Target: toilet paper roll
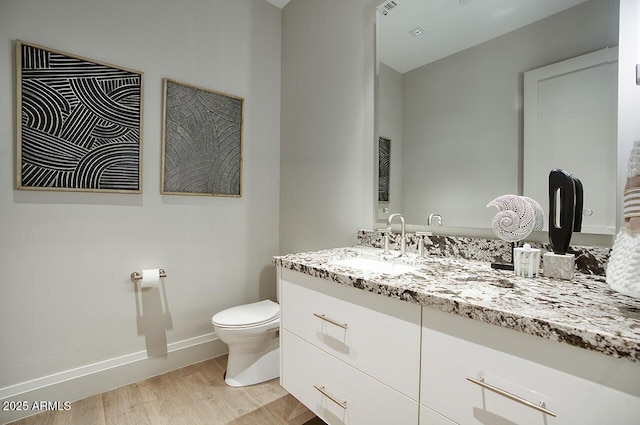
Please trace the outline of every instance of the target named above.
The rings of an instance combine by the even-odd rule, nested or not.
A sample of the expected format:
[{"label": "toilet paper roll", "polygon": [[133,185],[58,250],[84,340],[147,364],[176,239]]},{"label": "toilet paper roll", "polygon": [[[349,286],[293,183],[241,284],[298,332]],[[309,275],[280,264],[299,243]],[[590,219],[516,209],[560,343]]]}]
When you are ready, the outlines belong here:
[{"label": "toilet paper roll", "polygon": [[159,286],[160,280],[160,269],[144,269],[142,272],[142,280],[140,284],[142,288],[147,287],[155,287]]}]

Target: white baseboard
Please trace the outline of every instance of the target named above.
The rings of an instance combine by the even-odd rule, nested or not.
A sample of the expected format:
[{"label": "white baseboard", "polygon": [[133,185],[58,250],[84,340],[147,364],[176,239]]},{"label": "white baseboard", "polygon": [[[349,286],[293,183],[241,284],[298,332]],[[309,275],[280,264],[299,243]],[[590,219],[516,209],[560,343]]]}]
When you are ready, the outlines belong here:
[{"label": "white baseboard", "polygon": [[[42,401],[63,403],[75,401],[195,363],[226,354],[228,350],[228,346],[221,341],[214,332],[205,335],[169,344],[166,355],[149,357],[146,351],[137,352],[39,378],[0,389],[0,423],[4,424],[41,412],[32,408],[34,404]],[[27,410],[15,410],[23,405],[27,406]],[[21,402],[17,406],[15,402]]]}]

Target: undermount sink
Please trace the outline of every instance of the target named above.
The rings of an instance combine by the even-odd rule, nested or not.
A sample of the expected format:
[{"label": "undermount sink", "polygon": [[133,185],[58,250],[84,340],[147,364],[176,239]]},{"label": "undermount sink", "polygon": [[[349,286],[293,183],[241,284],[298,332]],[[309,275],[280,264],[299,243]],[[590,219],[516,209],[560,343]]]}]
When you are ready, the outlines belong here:
[{"label": "undermount sink", "polygon": [[360,257],[355,257],[346,259],[333,261],[332,264],[366,271],[395,275],[399,275],[420,269],[416,266],[415,266],[390,262],[366,258]]}]

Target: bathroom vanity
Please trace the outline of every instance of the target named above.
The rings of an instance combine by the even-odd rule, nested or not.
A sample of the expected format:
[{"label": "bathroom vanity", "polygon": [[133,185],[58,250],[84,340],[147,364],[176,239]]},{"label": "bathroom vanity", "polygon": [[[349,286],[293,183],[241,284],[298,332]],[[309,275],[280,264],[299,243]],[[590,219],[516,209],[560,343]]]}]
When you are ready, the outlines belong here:
[{"label": "bathroom vanity", "polygon": [[570,282],[542,278],[530,279],[517,277],[511,272],[491,269],[489,263],[453,258],[431,256],[423,259],[411,254],[398,258],[383,257],[381,249],[358,246],[276,257],[281,305],[281,385],[328,424],[405,424],[566,425],[637,424],[640,416],[640,301],[610,291],[602,276],[579,274]]}]

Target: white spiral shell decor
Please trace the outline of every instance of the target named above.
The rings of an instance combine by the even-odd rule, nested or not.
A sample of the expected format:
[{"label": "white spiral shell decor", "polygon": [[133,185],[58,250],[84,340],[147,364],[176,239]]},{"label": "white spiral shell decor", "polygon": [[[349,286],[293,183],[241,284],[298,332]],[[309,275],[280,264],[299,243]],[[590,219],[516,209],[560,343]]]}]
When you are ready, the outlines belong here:
[{"label": "white spiral shell decor", "polygon": [[487,207],[496,206],[499,211],[492,221],[492,227],[495,234],[501,239],[510,242],[516,242],[526,238],[533,230],[541,230],[544,222],[544,214],[540,205],[534,200],[527,197],[515,195],[503,195],[490,202]]},{"label": "white spiral shell decor", "polygon": [[533,231],[539,231],[543,229],[544,223],[544,213],[543,209],[539,203],[535,200],[529,197],[523,196],[523,197],[532,207],[534,212],[535,220]]}]

